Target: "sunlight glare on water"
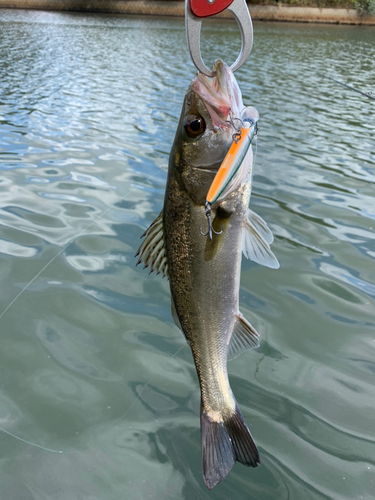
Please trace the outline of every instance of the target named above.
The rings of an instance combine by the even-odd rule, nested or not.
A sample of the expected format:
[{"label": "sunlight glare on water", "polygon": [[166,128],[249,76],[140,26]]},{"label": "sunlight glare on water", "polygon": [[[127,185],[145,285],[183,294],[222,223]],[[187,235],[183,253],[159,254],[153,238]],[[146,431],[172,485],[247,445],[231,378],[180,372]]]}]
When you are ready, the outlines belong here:
[{"label": "sunlight glare on water", "polygon": [[[304,500],[373,498],[375,461],[374,411],[375,391],[375,303],[374,102],[319,76],[320,72],[367,92],[375,93],[375,28],[286,24],[255,24],[253,52],[246,66],[236,73],[246,104],[256,106],[260,114],[258,144],[251,207],[268,222],[276,238],[272,248],[282,266],[276,271],[243,261],[240,296],[241,310],[262,335],[261,347],[229,363],[231,385],[261,453],[262,466],[251,470],[237,464],[226,480],[208,494],[201,476],[199,416],[200,395],[193,359],[171,317],[168,281],[134,266],[141,235],[162,209],[169,152],[177,126],[183,98],[194,73],[186,47],[183,20],[0,10],[0,231],[1,279],[0,312],[1,338],[0,365],[0,497],[6,499],[171,499]],[[214,21],[206,24],[202,43],[205,60],[234,61],[239,44],[236,23]]]}]

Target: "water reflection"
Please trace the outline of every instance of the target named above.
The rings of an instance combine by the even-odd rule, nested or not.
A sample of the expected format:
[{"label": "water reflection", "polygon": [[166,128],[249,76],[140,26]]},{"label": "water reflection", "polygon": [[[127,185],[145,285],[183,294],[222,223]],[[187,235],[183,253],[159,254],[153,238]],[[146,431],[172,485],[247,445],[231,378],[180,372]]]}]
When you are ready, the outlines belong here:
[{"label": "water reflection", "polygon": [[[372,27],[255,24],[255,47],[248,65],[237,73],[246,103],[256,105],[261,115],[252,206],[268,222],[276,237],[274,250],[282,266],[277,272],[244,261],[240,293],[241,309],[262,334],[261,347],[229,364],[233,389],[261,452],[262,466],[255,471],[237,465],[224,483],[208,494],[201,479],[199,420],[199,392],[191,355],[171,318],[168,282],[133,266],[140,235],[162,208],[168,158],[184,94],[194,71],[183,41],[183,20],[2,10],[0,14],[0,130],[0,254],[2,259],[0,372],[2,376],[0,421],[2,493],[8,499],[134,498],[297,499],[369,499],[373,491],[373,422],[370,402],[374,400],[374,203],[373,103],[317,75],[322,72],[366,91],[372,90],[375,59]],[[234,60],[239,44],[236,23],[207,22],[203,34],[204,57],[208,62],[219,49],[226,60]]]}]

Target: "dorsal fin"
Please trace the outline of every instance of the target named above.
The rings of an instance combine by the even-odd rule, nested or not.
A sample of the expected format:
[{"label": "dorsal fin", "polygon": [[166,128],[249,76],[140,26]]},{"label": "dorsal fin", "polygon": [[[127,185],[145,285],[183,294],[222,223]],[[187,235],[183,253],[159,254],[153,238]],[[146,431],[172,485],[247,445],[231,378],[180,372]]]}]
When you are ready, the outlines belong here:
[{"label": "dorsal fin", "polygon": [[233,359],[239,355],[245,350],[259,347],[259,334],[252,326],[243,316],[240,312],[236,316],[235,325],[234,323],[233,331],[228,348],[228,360]]},{"label": "dorsal fin", "polygon": [[167,258],[165,252],[165,247],[164,232],[162,212],[160,214],[143,234],[141,237],[145,237],[145,239],[140,246],[135,256],[140,255],[136,265],[143,263],[145,268],[150,267],[150,273],[156,270],[157,274],[162,273],[163,277],[168,275],[168,269]]},{"label": "dorsal fin", "polygon": [[263,219],[248,208],[246,224],[242,234],[242,249],[245,257],[264,266],[276,269],[280,267],[278,260],[270,249],[269,243],[273,241],[273,237],[272,233]]}]

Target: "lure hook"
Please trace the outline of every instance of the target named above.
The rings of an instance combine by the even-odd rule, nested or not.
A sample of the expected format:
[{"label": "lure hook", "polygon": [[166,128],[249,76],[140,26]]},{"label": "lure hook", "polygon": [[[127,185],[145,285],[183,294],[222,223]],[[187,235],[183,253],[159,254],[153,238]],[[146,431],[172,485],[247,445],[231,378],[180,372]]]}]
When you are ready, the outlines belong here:
[{"label": "lure hook", "polygon": [[222,222],[221,225],[222,228],[220,232],[215,231],[213,228],[211,217],[211,204],[207,201],[206,200],[205,207],[205,214],[207,218],[208,225],[208,229],[207,233],[203,233],[201,228],[200,227],[200,232],[204,237],[208,236],[211,241],[213,238],[213,234],[219,235],[223,233],[224,227]]},{"label": "lure hook", "polygon": [[[230,115],[230,119],[225,121],[224,123],[228,123],[229,124],[233,127],[235,131],[233,135],[232,136],[233,142],[238,143],[241,138],[242,133],[241,128],[242,127],[244,127],[244,123],[242,119],[237,117],[234,117],[231,110]],[[235,120],[239,121],[241,125],[240,126],[241,127],[236,127]]]}]

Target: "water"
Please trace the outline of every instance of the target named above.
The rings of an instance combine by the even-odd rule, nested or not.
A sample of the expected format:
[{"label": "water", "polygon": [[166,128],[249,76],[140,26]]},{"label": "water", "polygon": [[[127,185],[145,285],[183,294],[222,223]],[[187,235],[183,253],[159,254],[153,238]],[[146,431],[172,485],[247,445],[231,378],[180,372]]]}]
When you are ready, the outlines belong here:
[{"label": "water", "polygon": [[[255,46],[248,64],[237,73],[246,103],[256,105],[261,117],[252,206],[269,224],[275,235],[273,249],[282,266],[275,272],[244,260],[240,294],[241,310],[262,335],[261,347],[229,363],[232,387],[261,452],[262,466],[252,470],[237,464],[226,480],[209,494],[203,485],[200,460],[199,391],[191,354],[171,318],[168,282],[133,266],[139,238],[162,208],[168,157],[184,94],[194,73],[185,45],[183,20],[15,11],[0,11],[1,304],[0,399],[0,496],[8,500],[51,499],[236,499],[264,500],[373,499],[375,462],[374,408],[375,392],[375,303],[374,102],[319,76],[319,71],[367,92],[375,92],[375,28],[284,24],[255,24]],[[230,63],[236,56],[239,36],[235,23],[217,22],[207,25],[202,42],[207,62],[221,56]]]}]

